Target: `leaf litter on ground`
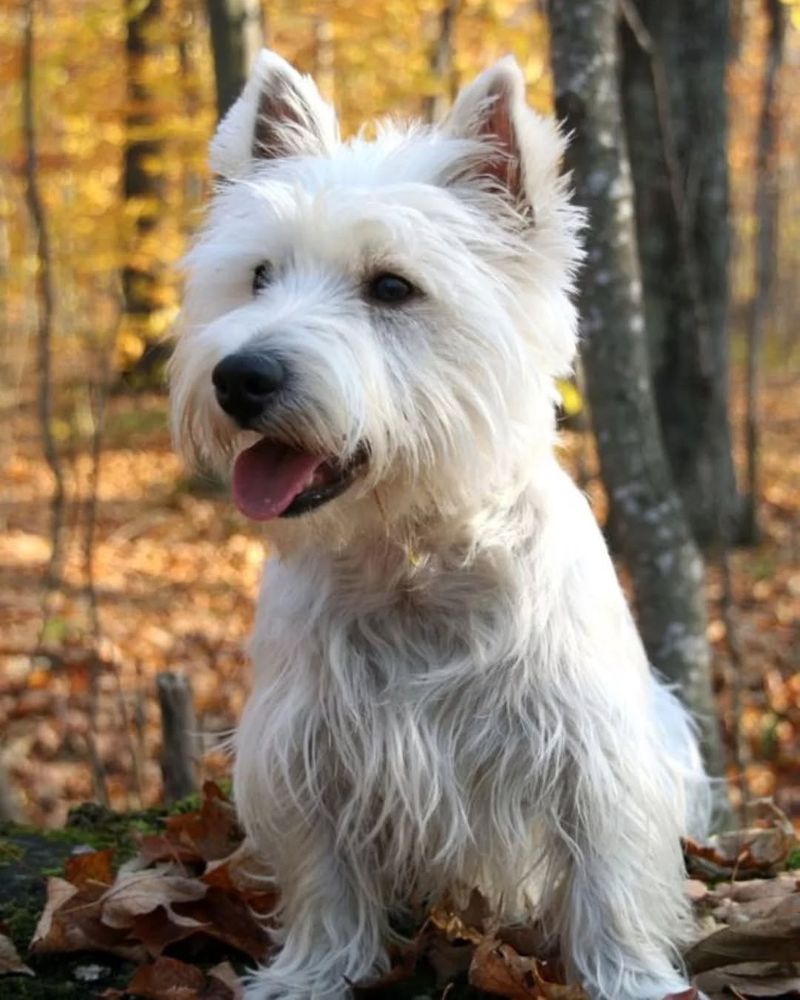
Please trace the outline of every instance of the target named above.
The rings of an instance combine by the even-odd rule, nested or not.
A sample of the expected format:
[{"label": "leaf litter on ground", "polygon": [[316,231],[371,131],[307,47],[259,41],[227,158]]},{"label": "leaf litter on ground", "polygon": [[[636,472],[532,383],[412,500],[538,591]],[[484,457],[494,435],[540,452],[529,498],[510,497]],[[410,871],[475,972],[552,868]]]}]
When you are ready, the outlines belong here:
[{"label": "leaf litter on ground", "polygon": [[[231,802],[215,783],[205,782],[199,809],[167,817],[162,832],[137,836],[139,853],[116,868],[112,850],[79,850],[65,861],[64,876],[48,878],[46,902],[29,948],[32,954],[84,951],[105,952],[138,963],[125,992],[107,990],[106,999],[134,996],[159,1000],[237,1000],[241,995],[238,973],[270,957],[269,925],[279,899],[271,872],[243,837]],[[751,827],[700,844],[686,840],[684,848],[690,875],[685,886],[698,918],[698,934],[684,954],[696,987],[663,1000],[697,1000],[699,990],[711,1000],[800,997],[800,874],[785,869],[798,844],[791,824],[771,803],[757,802]],[[459,982],[488,995],[517,1000],[587,1000],[582,986],[567,983],[564,968],[538,925],[500,926],[482,894],[474,889],[465,900],[444,899],[425,914],[404,945],[393,945],[391,970],[373,982],[352,984],[356,1000],[398,997],[421,976],[457,1000]],[[32,974],[0,925],[0,974]]]}]

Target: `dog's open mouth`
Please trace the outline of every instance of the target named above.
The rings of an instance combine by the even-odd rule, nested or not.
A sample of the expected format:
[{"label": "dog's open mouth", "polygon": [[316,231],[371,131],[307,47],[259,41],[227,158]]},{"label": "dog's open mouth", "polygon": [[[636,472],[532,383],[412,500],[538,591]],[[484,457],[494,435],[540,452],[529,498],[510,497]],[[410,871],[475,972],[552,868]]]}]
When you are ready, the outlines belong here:
[{"label": "dog's open mouth", "polygon": [[333,458],[300,451],[282,443],[264,438],[240,453],[234,463],[232,481],[232,496],[239,511],[249,518],[258,521],[264,521],[279,517],[297,516],[317,508],[338,496],[348,488],[366,462],[366,448],[359,447],[352,458],[344,464]]}]

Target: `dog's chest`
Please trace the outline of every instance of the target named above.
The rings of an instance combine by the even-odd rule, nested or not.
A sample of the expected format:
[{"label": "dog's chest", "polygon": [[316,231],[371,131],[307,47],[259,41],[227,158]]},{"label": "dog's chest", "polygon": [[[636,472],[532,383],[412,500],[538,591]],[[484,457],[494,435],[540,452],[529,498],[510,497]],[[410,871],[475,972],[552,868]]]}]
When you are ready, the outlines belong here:
[{"label": "dog's chest", "polygon": [[382,854],[429,859],[469,842],[491,840],[499,817],[491,813],[492,792],[510,778],[530,773],[531,720],[508,706],[507,696],[518,705],[530,697],[511,690],[520,681],[518,664],[503,661],[515,646],[500,608],[491,610],[485,590],[471,607],[463,597],[460,615],[431,601],[406,600],[389,609],[354,617],[347,628],[330,626],[315,642],[318,661],[310,667],[315,674],[316,702],[301,728],[305,735],[302,758],[307,781],[323,791],[325,809],[364,848],[380,843]]}]

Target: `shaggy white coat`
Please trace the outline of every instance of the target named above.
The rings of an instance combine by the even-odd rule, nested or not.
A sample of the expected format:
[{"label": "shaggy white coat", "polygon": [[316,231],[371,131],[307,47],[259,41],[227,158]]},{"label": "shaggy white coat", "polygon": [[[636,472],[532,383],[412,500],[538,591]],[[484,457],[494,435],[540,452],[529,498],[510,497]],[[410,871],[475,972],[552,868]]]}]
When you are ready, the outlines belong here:
[{"label": "shaggy white coat", "polygon": [[[190,460],[228,471],[235,455],[259,435],[238,430],[215,402],[210,372],[223,355],[255,343],[276,351],[293,372],[292,389],[270,415],[264,432],[312,451],[346,458],[365,442],[370,450],[368,470],[345,494],[305,517],[268,522],[266,531],[274,556],[267,564],[251,648],[256,682],[236,736],[235,797],[244,828],[274,867],[281,890],[281,951],[248,982],[248,1000],[334,1000],[387,967],[388,916],[413,902],[480,887],[505,920],[539,917],[594,1000],[658,1000],[687,986],[676,953],[689,924],[679,838],[691,822],[702,827],[706,788],[688,717],[653,675],[589,505],[554,458],[554,377],[568,373],[576,350],[576,313],[571,300],[582,219],[558,170],[565,143],[555,124],[527,110],[519,68],[505,59],[466,88],[440,128],[381,126],[375,139],[339,140],[334,116],[311,82],[266,51],[212,144],[212,164],[220,180],[204,230],[190,255],[183,327],[171,370],[175,440]],[[378,269],[402,274],[422,291],[413,302],[389,308],[364,301],[363,280]],[[254,296],[252,269],[266,259],[273,266],[273,283]]]}]

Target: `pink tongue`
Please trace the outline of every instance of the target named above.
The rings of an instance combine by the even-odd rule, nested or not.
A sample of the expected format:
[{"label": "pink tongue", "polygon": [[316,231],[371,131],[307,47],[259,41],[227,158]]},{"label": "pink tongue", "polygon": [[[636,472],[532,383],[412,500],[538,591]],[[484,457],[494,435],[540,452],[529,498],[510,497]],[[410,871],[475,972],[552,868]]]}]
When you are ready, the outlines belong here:
[{"label": "pink tongue", "polygon": [[232,493],[235,504],[241,513],[254,520],[264,521],[278,516],[286,510],[298,494],[309,486],[314,470],[325,461],[323,457],[300,452],[278,443],[264,439],[237,455],[234,465],[232,481]]}]

